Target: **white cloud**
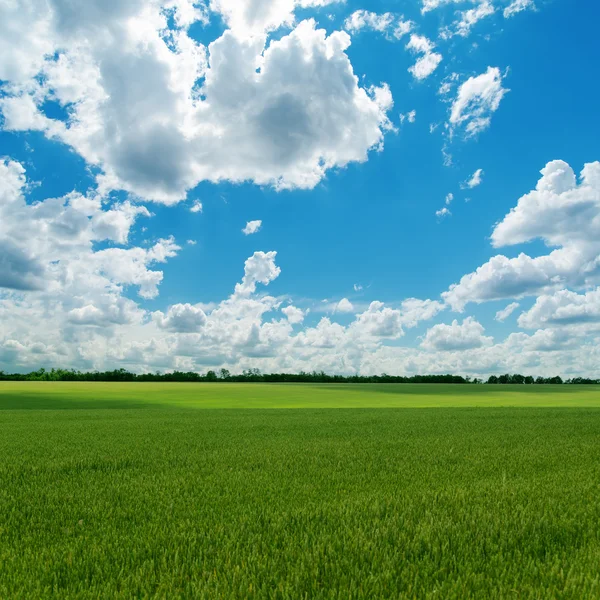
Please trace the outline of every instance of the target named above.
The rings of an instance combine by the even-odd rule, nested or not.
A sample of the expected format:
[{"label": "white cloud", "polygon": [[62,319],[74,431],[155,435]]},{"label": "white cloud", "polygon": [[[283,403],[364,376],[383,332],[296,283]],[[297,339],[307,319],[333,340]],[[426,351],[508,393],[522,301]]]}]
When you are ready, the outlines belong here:
[{"label": "white cloud", "polygon": [[416,119],[416,110],[412,110],[407,113],[403,114],[400,114],[400,123],[404,123],[405,119],[408,123],[414,123]]},{"label": "white cloud", "polygon": [[356,284],[356,282],[353,286],[353,288],[355,292],[359,292],[363,290],[363,286],[360,284]]},{"label": "white cloud", "polygon": [[244,276],[241,283],[237,284],[234,292],[239,295],[248,295],[254,293],[256,289],[256,284],[259,283],[266,285],[275,279],[280,275],[281,270],[275,263],[277,252],[274,251],[266,252],[259,251],[254,253],[252,257],[248,258],[245,263]]},{"label": "white cloud", "polygon": [[548,254],[533,258],[521,252],[515,259],[497,254],[474,272],[466,275],[442,295],[454,309],[462,310],[467,303],[499,299],[518,298],[552,292],[566,286],[583,287],[600,284],[600,162],[585,164],[579,185],[571,167],[563,161],[552,161],[541,171],[542,175],[535,189],[519,199],[517,204],[494,229],[491,238],[494,247],[520,244],[540,238],[552,251]]},{"label": "white cloud", "polygon": [[459,130],[467,137],[472,137],[489,127],[493,113],[499,108],[501,101],[508,90],[502,86],[503,77],[498,68],[488,67],[487,72],[475,77],[471,77],[461,85],[451,108],[449,122],[451,134]]},{"label": "white cloud", "polygon": [[439,220],[443,219],[452,215],[451,211],[446,207],[440,208],[442,209],[437,210],[435,214],[436,216]]},{"label": "white cloud", "polygon": [[356,317],[356,321],[350,326],[352,330],[364,335],[369,335],[374,337],[378,337],[396,339],[404,335],[401,323],[401,315],[400,311],[385,307],[382,302],[373,301],[367,310]]},{"label": "white cloud", "polygon": [[445,203],[448,207],[451,204],[454,199],[454,195],[452,193],[448,193],[445,199]]},{"label": "white cloud", "polygon": [[442,60],[442,54],[433,51],[435,46],[428,38],[416,34],[412,34],[406,48],[417,54],[421,55],[415,64],[409,68],[409,71],[415,78],[420,80],[429,77],[437,68]]},{"label": "white cloud", "polygon": [[203,206],[201,202],[197,201],[195,201],[191,206],[189,210],[193,213],[202,213],[203,211]]},{"label": "white cloud", "polygon": [[205,312],[201,307],[197,307],[190,304],[176,304],[169,308],[166,315],[159,311],[153,313],[153,318],[160,328],[179,333],[191,333],[198,332],[206,325],[207,319]]},{"label": "white cloud", "polygon": [[495,320],[499,322],[504,322],[509,316],[513,314],[513,312],[519,308],[520,304],[516,302],[512,302],[503,309],[497,312],[495,316]]},{"label": "white cloud", "polygon": [[354,311],[354,307],[350,301],[346,298],[342,298],[337,304],[335,308],[336,313],[337,312],[344,313],[350,313]]},{"label": "white cloud", "polygon": [[292,27],[295,22],[294,10],[298,7],[304,8],[323,7],[343,0],[278,0],[274,2],[258,0],[210,0],[210,9],[221,14],[227,24],[238,37],[260,36],[266,32],[273,31],[283,26]]},{"label": "white cloud", "polygon": [[305,312],[302,310],[290,304],[289,306],[282,308],[281,311],[286,317],[291,324],[298,324],[303,322],[305,317]]},{"label": "white cloud", "polygon": [[362,30],[371,30],[383,33],[390,39],[399,39],[410,32],[413,27],[413,23],[392,13],[377,13],[365,10],[358,10],[353,13],[345,20],[344,27],[347,31],[353,34],[359,33]]},{"label": "white cloud", "polygon": [[474,8],[461,12],[459,20],[442,32],[442,38],[447,38],[456,35],[463,37],[468,37],[470,34],[473,27],[481,20],[495,13],[495,8],[492,3],[487,0],[483,0]]},{"label": "white cloud", "polygon": [[509,18],[513,16],[518,13],[528,9],[534,9],[535,7],[533,0],[513,0],[509,6],[504,9],[503,14],[505,18]]},{"label": "white cloud", "polygon": [[253,220],[255,221],[251,221],[247,222],[246,226],[242,229],[242,232],[246,235],[251,235],[256,233],[261,230],[262,224],[262,220]]},{"label": "white cloud", "polygon": [[472,189],[478,186],[482,183],[483,175],[484,173],[482,169],[477,169],[470,178],[461,185],[461,189]]},{"label": "white cloud", "polygon": [[427,331],[421,345],[424,349],[436,351],[460,351],[492,345],[493,338],[484,336],[484,329],[482,325],[471,317],[467,317],[460,325],[456,319],[451,325],[439,324],[434,326]]},{"label": "white cloud", "polygon": [[[300,22],[292,31],[267,45],[264,31],[292,21],[294,7],[324,6],[324,0],[273,3],[214,1],[212,8],[221,12],[232,27],[206,48],[189,37],[186,28],[192,20],[204,18],[190,0],[125,0],[116,7],[94,0],[78,5],[57,0],[27,0],[17,16],[5,2],[0,8],[0,38],[11,39],[2,10],[22,33],[18,43],[9,43],[0,59],[0,78],[5,79],[7,96],[0,100],[5,130],[41,130],[47,137],[67,143],[91,165],[101,170],[98,181],[101,194],[119,188],[151,201],[173,203],[185,198],[187,191],[202,181],[252,182],[281,189],[314,187],[324,178],[328,170],[367,160],[369,150],[381,148],[385,131],[392,129],[386,113],[392,106],[390,93],[380,94],[381,87],[361,88],[346,52],[351,40],[345,31],[328,34],[311,20]],[[68,122],[46,118],[38,108],[50,97],[69,111]],[[164,7],[174,8],[181,28],[168,30]]]},{"label": "white cloud", "polygon": [[578,326],[589,328],[593,326],[597,329],[600,322],[600,287],[582,294],[578,294],[568,290],[561,290],[552,294],[539,296],[531,309],[520,316],[518,322],[520,327],[530,329]]}]

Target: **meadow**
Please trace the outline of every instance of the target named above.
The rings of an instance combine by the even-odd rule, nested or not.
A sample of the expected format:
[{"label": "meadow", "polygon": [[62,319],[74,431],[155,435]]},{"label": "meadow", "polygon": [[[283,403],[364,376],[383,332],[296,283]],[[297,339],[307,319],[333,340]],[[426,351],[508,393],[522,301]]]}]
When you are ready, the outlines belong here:
[{"label": "meadow", "polygon": [[332,385],[25,383],[0,383],[0,598],[481,598],[599,598],[600,591],[600,391],[597,387],[541,386]]}]

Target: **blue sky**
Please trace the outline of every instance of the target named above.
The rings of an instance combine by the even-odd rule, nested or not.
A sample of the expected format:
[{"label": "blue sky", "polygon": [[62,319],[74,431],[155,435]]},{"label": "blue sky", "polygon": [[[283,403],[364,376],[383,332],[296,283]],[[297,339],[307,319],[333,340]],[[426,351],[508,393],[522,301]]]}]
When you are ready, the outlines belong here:
[{"label": "blue sky", "polygon": [[[594,2],[557,0],[257,1],[128,0],[118,3],[92,1],[79,8],[58,1],[20,0],[0,8],[0,370],[49,367],[207,370],[216,366],[281,371],[380,372],[397,373],[452,372],[478,376],[507,371],[597,376],[600,311],[599,272],[600,199],[596,59],[600,44],[594,30],[600,10]],[[508,306],[514,310],[505,318],[496,314]]]}]

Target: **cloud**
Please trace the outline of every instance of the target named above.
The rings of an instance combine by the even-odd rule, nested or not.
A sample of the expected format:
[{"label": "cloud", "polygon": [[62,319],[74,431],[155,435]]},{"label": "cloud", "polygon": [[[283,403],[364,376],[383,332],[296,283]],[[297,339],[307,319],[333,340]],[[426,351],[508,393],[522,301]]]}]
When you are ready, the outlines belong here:
[{"label": "cloud", "polygon": [[337,304],[335,308],[336,313],[337,312],[346,313],[350,313],[354,311],[354,307],[350,301],[346,298],[342,298]]},{"label": "cloud", "polygon": [[452,215],[451,211],[446,207],[440,208],[442,209],[437,210],[435,214],[439,221],[440,220],[441,220]]},{"label": "cloud", "polygon": [[[369,151],[381,149],[385,132],[392,129],[387,113],[393,105],[389,92],[381,94],[382,87],[361,88],[346,52],[351,40],[345,31],[328,34],[311,19],[292,25],[294,8],[324,6],[325,1],[263,3],[222,0],[210,4],[232,27],[206,48],[194,40],[187,33],[187,25],[206,16],[189,0],[126,0],[117,7],[93,0],[77,6],[57,0],[28,0],[17,16],[5,2],[1,9],[22,33],[18,43],[9,43],[0,60],[0,78],[8,82],[0,106],[6,131],[37,130],[70,146],[100,172],[97,178],[101,194],[122,189],[144,199],[170,204],[185,199],[187,192],[201,182],[250,182],[279,189],[314,188],[332,169],[367,160]],[[39,108],[49,98],[68,111],[68,120],[48,119]],[[295,28],[268,44],[265,33],[284,24]],[[166,8],[175,12],[175,28],[168,29]]]},{"label": "cloud", "polygon": [[409,42],[406,47],[415,54],[421,55],[415,64],[409,68],[409,72],[418,80],[424,79],[430,76],[436,70],[443,58],[441,54],[433,51],[435,46],[428,38],[416,34],[412,34]]},{"label": "cloud", "polygon": [[513,16],[518,13],[528,9],[534,9],[535,7],[533,0],[513,0],[509,6],[504,9],[503,14],[505,18],[509,18]]},{"label": "cloud", "polygon": [[369,335],[374,337],[378,337],[396,339],[404,335],[404,332],[401,325],[401,315],[400,311],[385,307],[382,302],[374,301],[370,305],[366,311],[358,315],[355,322],[350,326],[353,330],[363,335]]},{"label": "cloud", "polygon": [[495,320],[499,322],[503,322],[511,315],[512,315],[515,310],[519,308],[520,304],[516,302],[512,302],[503,309],[497,312],[495,316]]},{"label": "cloud", "polygon": [[475,77],[471,77],[460,86],[456,97],[452,104],[449,121],[450,133],[460,132],[467,138],[472,137],[489,127],[493,113],[498,109],[503,98],[508,90],[502,86],[503,77],[498,68],[488,67],[487,72]]},{"label": "cloud", "polygon": [[550,253],[533,258],[522,252],[515,258],[497,255],[473,272],[466,275],[442,295],[454,309],[462,310],[467,303],[529,296],[555,291],[566,286],[581,287],[596,285],[600,282],[600,190],[600,162],[585,164],[579,183],[571,167],[563,161],[551,161],[541,172],[542,176],[533,190],[519,199],[517,204],[493,230],[491,240],[494,247],[512,246],[540,238],[548,248],[554,248]]},{"label": "cloud", "polygon": [[454,199],[454,195],[452,193],[448,193],[450,194],[447,194],[445,199],[445,203],[448,207],[451,204]]},{"label": "cloud", "polygon": [[546,294],[539,296],[531,309],[520,316],[518,322],[520,327],[527,329],[550,328],[576,326],[588,327],[600,324],[600,287],[582,294],[578,294],[569,290],[560,290],[552,294]]},{"label": "cloud", "polygon": [[482,169],[477,169],[469,179],[461,184],[461,189],[472,189],[480,185],[482,182],[483,175],[484,173]]},{"label": "cloud", "polygon": [[289,306],[282,308],[281,311],[287,318],[291,324],[298,324],[303,322],[305,317],[305,312],[302,310],[290,304]]},{"label": "cloud", "polygon": [[184,333],[192,333],[200,331],[206,325],[207,319],[206,315],[202,308],[194,306],[190,304],[176,304],[169,308],[166,315],[159,311],[153,314],[153,318],[161,329],[165,329],[173,332]]},{"label": "cloud", "polygon": [[404,123],[405,119],[408,123],[414,123],[416,119],[416,110],[412,110],[405,114],[400,114],[400,123]]},{"label": "cloud", "polygon": [[241,230],[246,236],[254,234],[260,231],[262,224],[262,220],[256,220],[247,222],[246,226]]},{"label": "cloud", "polygon": [[460,13],[460,19],[451,26],[442,32],[442,38],[447,38],[456,35],[463,37],[468,37],[470,34],[473,27],[481,20],[495,13],[495,9],[492,3],[487,0],[482,0],[475,8],[464,11]]},{"label": "cloud", "polygon": [[414,24],[400,16],[388,12],[384,13],[377,13],[365,10],[357,10],[346,19],[344,25],[345,30],[352,34],[356,34],[363,30],[371,30],[383,33],[390,39],[399,39],[410,32]]},{"label": "cloud", "polygon": [[421,345],[425,349],[433,351],[460,351],[492,345],[493,338],[484,336],[484,329],[482,325],[471,317],[467,317],[460,325],[456,319],[451,325],[439,324],[434,326],[427,331]]},{"label": "cloud", "polygon": [[210,0],[210,9],[221,14],[226,23],[237,36],[244,38],[255,36],[260,36],[267,32],[276,30],[283,26],[292,27],[295,22],[294,11],[298,8],[324,7],[342,0],[279,0],[275,2],[265,2],[258,0]]},{"label": "cloud", "polygon": [[280,275],[281,270],[275,263],[277,251],[266,252],[259,251],[254,253],[252,257],[248,258],[245,263],[244,276],[241,283],[237,284],[234,292],[239,295],[248,295],[254,293],[256,289],[256,284],[259,283],[266,285],[275,279]]},{"label": "cloud", "polygon": [[203,211],[203,206],[201,202],[197,201],[195,201],[191,206],[189,209],[191,213],[202,213]]}]

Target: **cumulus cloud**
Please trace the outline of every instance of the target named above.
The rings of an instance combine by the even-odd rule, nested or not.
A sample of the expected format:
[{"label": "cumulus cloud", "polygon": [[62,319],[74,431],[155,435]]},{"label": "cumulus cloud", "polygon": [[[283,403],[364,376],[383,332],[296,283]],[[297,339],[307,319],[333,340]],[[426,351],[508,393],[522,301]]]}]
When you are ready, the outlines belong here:
[{"label": "cumulus cloud", "polygon": [[499,322],[504,322],[509,316],[513,314],[513,312],[519,308],[520,304],[516,302],[512,302],[503,309],[497,312],[495,316],[495,320]]},{"label": "cumulus cloud", "polygon": [[435,325],[427,331],[421,344],[424,349],[436,351],[456,351],[472,349],[493,344],[493,338],[484,336],[484,329],[482,325],[471,317],[467,317],[460,325],[456,319],[451,325],[441,324]]},{"label": "cumulus cloud", "polygon": [[235,290],[236,294],[243,295],[248,295],[254,293],[256,289],[256,284],[259,283],[266,285],[278,277],[282,271],[275,263],[277,252],[275,251],[265,252],[259,251],[254,253],[252,257],[248,258],[245,263],[244,276],[241,283],[237,284]]},{"label": "cumulus cloud", "polygon": [[336,312],[346,313],[350,313],[354,311],[354,307],[350,301],[346,298],[343,298],[337,303],[335,308]]},{"label": "cumulus cloud", "polygon": [[203,328],[207,320],[204,310],[200,307],[196,306],[189,304],[178,304],[171,306],[165,315],[160,310],[152,315],[160,328],[179,333],[190,333],[197,332]]},{"label": "cumulus cloud", "polygon": [[202,213],[203,211],[203,206],[201,202],[197,201],[195,201],[190,207],[190,212],[195,213]]},{"label": "cumulus cloud", "polygon": [[473,272],[466,275],[442,296],[455,309],[462,310],[467,303],[509,298],[517,298],[555,291],[566,286],[583,287],[597,284],[600,280],[600,162],[585,164],[579,183],[571,167],[563,161],[551,161],[541,172],[542,176],[533,190],[519,199],[517,204],[494,229],[490,239],[494,247],[516,245],[540,238],[552,252],[533,258],[522,252],[515,258],[497,255]]},{"label": "cumulus cloud", "polygon": [[581,326],[587,327],[600,325],[600,287],[582,294],[567,290],[560,290],[552,294],[546,294],[539,296],[531,309],[520,316],[518,322],[520,327],[530,329]]},{"label": "cumulus cloud", "polygon": [[415,54],[420,55],[415,64],[409,68],[409,71],[416,79],[421,80],[427,78],[436,70],[443,58],[441,54],[434,51],[435,45],[429,39],[424,36],[412,34],[409,42],[406,47]]},{"label": "cumulus cloud", "polygon": [[283,308],[282,307],[281,311],[286,317],[291,324],[298,324],[303,322],[305,317],[305,313],[303,310],[291,305],[288,306]]},{"label": "cumulus cloud", "polygon": [[503,85],[503,77],[498,68],[489,66],[486,72],[478,76],[471,77],[460,86],[451,107],[449,122],[450,133],[460,132],[468,138],[476,135],[489,127],[493,113],[498,109],[503,98],[508,91]]},{"label": "cumulus cloud", "polygon": [[247,222],[246,226],[242,230],[245,236],[250,235],[257,233],[261,229],[262,225],[262,220],[255,220]]},{"label": "cumulus cloud", "polygon": [[437,210],[435,214],[439,221],[440,220],[441,220],[452,215],[451,211],[449,210],[447,206],[446,206],[442,208],[438,210]]},{"label": "cumulus cloud", "polygon": [[[312,188],[324,178],[328,170],[367,160],[369,150],[381,148],[385,131],[392,129],[387,114],[392,105],[390,93],[380,94],[381,87],[361,88],[346,52],[351,40],[346,31],[328,34],[311,19],[295,25],[292,13],[296,7],[324,6],[325,0],[271,3],[212,1],[211,9],[220,13],[231,28],[206,48],[188,36],[187,26],[206,17],[190,0],[128,0],[110,8],[97,0],[76,4],[52,0],[29,0],[17,11],[11,2],[0,7],[1,36],[10,41],[0,59],[0,78],[8,82],[0,106],[6,131],[37,130],[72,147],[89,163],[101,171],[97,179],[101,194],[119,188],[151,201],[173,203],[185,198],[187,191],[202,181],[248,181],[281,189]],[[46,117],[40,109],[46,98],[58,102],[70,115],[66,121]],[[266,32],[285,24],[295,29],[268,44]],[[175,28],[167,29],[169,11],[175,14]],[[18,42],[10,43],[13,28],[22,32]]]}]

